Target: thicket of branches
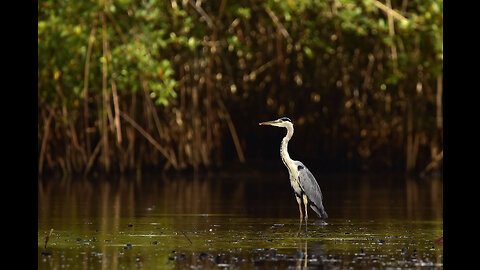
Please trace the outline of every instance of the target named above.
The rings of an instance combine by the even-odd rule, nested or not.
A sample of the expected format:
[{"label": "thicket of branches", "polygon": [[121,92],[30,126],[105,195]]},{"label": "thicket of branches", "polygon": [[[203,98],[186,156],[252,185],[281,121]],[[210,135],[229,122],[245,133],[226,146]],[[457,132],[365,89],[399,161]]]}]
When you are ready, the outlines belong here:
[{"label": "thicket of branches", "polygon": [[[321,156],[360,168],[400,168],[408,170],[437,167],[442,157],[443,0],[421,0],[381,1],[374,0],[236,1],[200,1],[186,0],[152,1],[127,0],[63,1],[43,0],[38,3],[38,91],[39,103],[38,120],[39,174],[49,171],[62,171],[66,173],[84,173],[96,169],[106,171],[123,171],[148,167],[183,169],[192,167],[220,165],[225,156],[226,144],[235,152],[235,159],[242,161],[257,154],[245,152],[255,141],[251,139],[252,125],[279,116],[289,116],[297,125],[295,140],[310,142],[296,147],[306,157]],[[258,136],[259,143],[266,139]]]}]

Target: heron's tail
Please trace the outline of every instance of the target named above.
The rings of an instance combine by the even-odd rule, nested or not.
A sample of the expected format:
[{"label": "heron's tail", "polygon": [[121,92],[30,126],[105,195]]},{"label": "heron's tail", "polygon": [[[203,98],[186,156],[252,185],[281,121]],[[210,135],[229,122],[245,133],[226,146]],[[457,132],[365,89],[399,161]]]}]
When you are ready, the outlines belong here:
[{"label": "heron's tail", "polygon": [[328,215],[325,210],[323,206],[324,205],[320,205],[320,207],[316,206],[315,204],[311,204],[310,207],[317,213],[318,217],[323,218],[328,218]]}]

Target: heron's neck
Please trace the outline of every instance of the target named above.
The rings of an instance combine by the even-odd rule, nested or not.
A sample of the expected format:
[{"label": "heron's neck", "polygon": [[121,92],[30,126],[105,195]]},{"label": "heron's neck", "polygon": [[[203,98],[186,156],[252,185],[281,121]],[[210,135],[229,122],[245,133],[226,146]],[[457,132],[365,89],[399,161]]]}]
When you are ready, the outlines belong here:
[{"label": "heron's neck", "polygon": [[290,163],[291,165],[293,161],[290,157],[288,151],[288,143],[291,138],[292,138],[294,130],[293,131],[293,126],[287,126],[287,133],[285,137],[283,139],[281,144],[280,153],[282,160],[287,167]]}]

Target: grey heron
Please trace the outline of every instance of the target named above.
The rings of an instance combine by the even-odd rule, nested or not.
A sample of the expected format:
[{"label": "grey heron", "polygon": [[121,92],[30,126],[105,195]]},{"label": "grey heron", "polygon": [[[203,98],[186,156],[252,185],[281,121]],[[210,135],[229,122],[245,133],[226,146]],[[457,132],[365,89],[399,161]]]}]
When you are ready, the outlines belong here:
[{"label": "grey heron", "polygon": [[267,125],[279,127],[283,127],[287,129],[287,133],[281,142],[280,153],[281,158],[289,173],[290,184],[293,189],[299,207],[300,215],[300,219],[299,232],[301,227],[303,219],[302,208],[302,202],[305,208],[305,230],[307,234],[308,213],[307,209],[309,205],[320,218],[327,218],[328,216],[324,208],[322,201],[323,198],[321,190],[315,178],[306,166],[302,162],[291,159],[288,152],[288,142],[292,137],[294,130],[292,121],[288,117],[283,117],[276,120],[259,123],[259,125]]}]

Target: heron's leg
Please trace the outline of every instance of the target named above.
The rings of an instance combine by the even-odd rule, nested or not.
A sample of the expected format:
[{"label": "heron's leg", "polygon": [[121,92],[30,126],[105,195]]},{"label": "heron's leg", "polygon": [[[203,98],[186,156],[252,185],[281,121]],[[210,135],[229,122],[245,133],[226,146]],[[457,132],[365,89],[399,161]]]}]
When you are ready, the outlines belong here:
[{"label": "heron's leg", "polygon": [[300,217],[299,229],[297,233],[298,236],[300,233],[301,227],[303,220],[302,205],[301,207],[302,201],[301,203],[301,198],[296,196],[296,199],[299,207]]},{"label": "heron's leg", "polygon": [[303,200],[305,208],[305,223],[306,237],[308,232],[307,231],[308,217],[308,213],[307,209],[308,205],[308,200],[306,195],[304,193],[303,198]]}]

